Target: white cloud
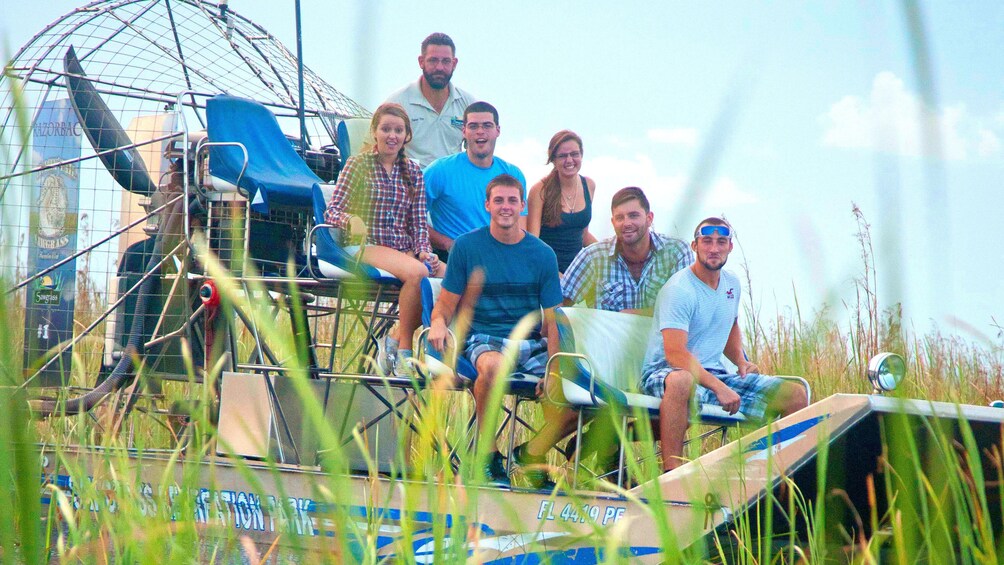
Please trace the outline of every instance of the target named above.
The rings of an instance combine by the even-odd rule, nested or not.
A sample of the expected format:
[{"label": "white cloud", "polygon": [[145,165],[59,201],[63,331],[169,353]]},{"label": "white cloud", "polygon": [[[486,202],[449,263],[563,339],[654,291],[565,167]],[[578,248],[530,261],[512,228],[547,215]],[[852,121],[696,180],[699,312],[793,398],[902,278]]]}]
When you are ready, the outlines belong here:
[{"label": "white cloud", "polygon": [[523,172],[529,187],[550,172],[551,165],[546,164],[547,156],[547,144],[533,138],[525,138],[514,143],[507,143],[500,140],[496,149],[496,154],[506,161],[519,167]]},{"label": "white cloud", "polygon": [[650,141],[675,145],[681,145],[689,147],[696,147],[698,139],[698,132],[696,128],[677,127],[679,128],[661,128],[651,129],[646,132],[646,136]]},{"label": "white cloud", "polygon": [[[882,72],[875,76],[870,94],[865,98],[855,95],[845,96],[831,106],[820,119],[824,127],[822,144],[833,147],[872,150],[907,156],[919,156],[925,152],[940,154],[948,159],[959,160],[967,157],[971,147],[976,144],[975,133],[970,133],[970,119],[963,104],[934,109],[925,106],[916,94],[908,90],[901,79],[891,72]],[[931,147],[924,147],[924,139],[932,137],[941,143]]]},{"label": "white cloud", "polygon": [[[659,225],[676,217],[687,178],[685,173],[667,174],[660,171],[658,166],[648,154],[639,153],[628,157],[608,155],[587,155],[583,162],[582,174],[592,178],[597,186],[593,207],[593,218],[590,229],[598,238],[611,235],[609,204],[614,193],[625,186],[639,186],[645,191]],[[525,139],[512,144],[499,144],[497,154],[504,159],[521,167],[528,183],[532,184],[550,172],[550,165],[543,164],[546,153],[546,145],[534,139]],[[702,207],[712,210],[726,209],[735,205],[745,205],[758,201],[753,193],[743,189],[734,179],[722,175],[713,181],[710,190],[702,203]]]},{"label": "white cloud", "polygon": [[1002,147],[1002,142],[995,132],[988,129],[981,129],[979,133],[979,138],[977,146],[977,152],[982,157],[989,157],[999,152]]},{"label": "white cloud", "polygon": [[754,194],[742,190],[736,182],[731,177],[719,177],[713,184],[706,202],[711,208],[731,208],[732,206],[754,204],[758,200]]}]

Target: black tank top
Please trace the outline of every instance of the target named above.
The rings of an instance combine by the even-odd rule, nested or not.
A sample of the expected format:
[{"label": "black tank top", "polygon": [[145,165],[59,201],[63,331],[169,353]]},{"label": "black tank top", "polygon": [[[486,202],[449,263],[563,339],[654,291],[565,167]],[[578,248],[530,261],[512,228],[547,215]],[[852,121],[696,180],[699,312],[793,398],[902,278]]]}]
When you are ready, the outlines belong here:
[{"label": "black tank top", "polygon": [[585,204],[584,210],[570,213],[561,212],[561,223],[553,227],[541,225],[540,232],[540,239],[549,245],[554,251],[557,257],[559,271],[563,273],[577,254],[582,248],[582,240],[583,234],[591,221],[591,200],[586,179],[580,175]]}]

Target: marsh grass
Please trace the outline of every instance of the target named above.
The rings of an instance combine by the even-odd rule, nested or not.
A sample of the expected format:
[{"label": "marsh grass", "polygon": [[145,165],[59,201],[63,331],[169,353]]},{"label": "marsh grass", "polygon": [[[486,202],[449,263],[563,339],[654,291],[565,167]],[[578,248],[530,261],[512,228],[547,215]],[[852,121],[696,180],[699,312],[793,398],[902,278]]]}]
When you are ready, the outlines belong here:
[{"label": "marsh grass", "polygon": [[[319,438],[322,471],[313,487],[314,499],[326,509],[321,515],[334,536],[307,550],[290,534],[276,546],[259,546],[212,516],[203,523],[193,519],[200,510],[192,497],[178,496],[168,485],[181,491],[196,490],[217,465],[209,457],[220,445],[212,414],[218,369],[186,383],[170,383],[163,395],[197,401],[182,443],[135,411],[127,417],[115,411],[46,420],[27,426],[9,423],[30,421],[23,395],[5,395],[4,467],[16,471],[5,478],[15,496],[16,511],[0,521],[5,560],[37,562],[29,556],[45,555],[60,562],[212,562],[378,563],[391,553],[402,562],[418,562],[413,550],[418,531],[431,536],[427,557],[437,563],[469,561],[466,545],[484,535],[473,525],[448,524],[445,516],[477,516],[477,496],[468,496],[464,487],[476,486],[500,412],[492,410],[473,451],[461,449],[459,468],[445,454],[464,437],[459,415],[471,408],[464,396],[435,385],[423,394],[423,412],[408,440],[398,445],[389,475],[413,479],[388,488],[371,460],[364,520],[346,510],[358,504],[345,462],[344,449],[307,383],[306,342],[296,342],[289,328],[308,323],[294,308],[294,319],[261,326],[262,336],[289,364],[310,426]],[[656,478],[659,473],[656,445],[648,425],[636,426],[636,442],[628,442],[627,473],[640,492],[619,494],[644,504],[659,533],[658,542],[669,562],[696,563],[723,561],[740,563],[875,562],[894,556],[896,562],[996,562],[997,526],[990,522],[989,500],[1000,499],[1001,473],[1000,453],[979,453],[967,428],[955,436],[939,426],[889,418],[881,430],[890,446],[870,487],[873,497],[890,501],[885,513],[875,507],[852,509],[862,519],[859,529],[828,522],[828,515],[844,503],[839,494],[826,489],[827,444],[819,445],[819,496],[806,499],[788,477],[780,477],[788,493],[769,492],[759,511],[739,513],[732,527],[689,547],[680,547],[681,531],[670,520]],[[805,321],[780,317],[746,331],[760,333],[750,354],[772,372],[806,375],[819,399],[833,392],[870,392],[860,372],[864,357],[854,348],[869,342],[874,349],[897,348],[909,361],[914,378],[903,390],[903,396],[984,404],[1001,393],[1001,350],[934,333],[917,339],[902,329],[896,310],[879,314],[874,301],[861,301],[856,319],[864,322],[839,329],[823,311]],[[51,500],[45,521],[39,522],[36,436],[58,458],[65,473],[76,478],[72,489],[49,486],[41,494]],[[206,254],[203,261],[231,305],[268,320],[272,313],[237,286],[222,267]],[[254,490],[283,489],[283,472],[275,460],[268,460],[268,480],[240,457],[226,459]],[[156,491],[140,494],[144,482],[139,473],[145,453],[158,448],[169,458]],[[610,560],[623,561],[623,529],[593,527],[590,542]],[[405,509],[432,511],[432,524],[418,524],[406,513],[394,523],[382,512],[397,494]],[[3,338],[6,382],[17,383],[20,358]],[[559,481],[571,482],[567,462],[552,452],[550,462]],[[378,542],[385,527],[401,527],[401,537],[384,548]],[[533,423],[540,424],[540,411],[533,404],[522,413]],[[988,479],[979,474],[988,459],[997,476]],[[87,445],[100,448],[80,456],[71,445]],[[372,438],[356,433],[354,443],[365,448]],[[492,392],[495,404],[505,400],[500,386]],[[249,353],[246,336],[238,340],[243,356]],[[298,289],[290,287],[287,300],[296,304]],[[934,439],[923,443],[910,440],[919,434]],[[701,446],[691,445],[691,456],[700,455]],[[188,356],[189,374],[198,373]],[[608,415],[616,425],[619,414]]]},{"label": "marsh grass", "polygon": [[[22,337],[20,324],[0,324],[0,491],[7,495],[8,508],[0,514],[0,560],[4,563],[78,562],[89,563],[251,563],[268,562],[331,563],[388,561],[419,562],[413,551],[418,535],[429,535],[431,545],[420,562],[461,563],[487,558],[488,554],[469,555],[466,544],[483,535],[475,523],[447,523],[446,516],[477,516],[477,499],[465,490],[482,483],[481,471],[499,412],[492,410],[474,450],[461,449],[459,468],[448,458],[449,446],[463,443],[462,416],[472,408],[467,398],[435,385],[423,394],[423,410],[409,441],[398,444],[389,475],[414,479],[387,486],[370,460],[365,517],[347,510],[359,502],[348,478],[343,446],[307,383],[306,345],[281,328],[304,327],[306,320],[297,316],[261,326],[264,339],[287,360],[309,427],[316,432],[322,457],[312,489],[327,530],[335,534],[310,550],[297,545],[291,519],[280,525],[279,545],[259,546],[212,515],[200,523],[195,497],[176,495],[199,488],[223,469],[210,457],[221,445],[212,413],[219,367],[206,367],[203,379],[187,351],[188,382],[165,384],[158,401],[195,400],[181,439],[135,410],[128,415],[114,410],[39,421],[29,411],[21,370]],[[1004,465],[999,448],[981,452],[964,418],[955,432],[940,422],[893,416],[882,421],[883,457],[868,485],[869,507],[853,508],[859,526],[849,530],[829,517],[844,501],[828,482],[829,445],[821,443],[817,454],[816,497],[804,496],[789,477],[780,477],[782,488],[768,492],[758,511],[741,512],[732,525],[700,543],[681,548],[681,533],[671,521],[655,478],[659,474],[656,443],[647,424],[636,427],[637,442],[626,442],[628,474],[641,489],[633,494],[609,484],[601,486],[643,504],[656,527],[666,563],[734,562],[739,563],[999,563],[1001,528],[990,519],[1003,499]],[[827,311],[747,317],[747,346],[766,373],[805,375],[819,400],[835,392],[871,392],[863,373],[869,357],[879,350],[893,350],[907,358],[911,377],[900,394],[905,397],[983,404],[1004,395],[1002,345],[989,338],[974,343],[936,331],[919,335],[904,326],[898,306],[879,306],[869,224],[856,207],[862,263],[856,303],[843,305],[850,321],[845,328],[832,321],[846,317]],[[258,493],[274,487],[283,500],[284,469],[273,458],[264,462],[268,473],[255,472],[258,464],[233,456],[224,461]],[[107,306],[106,295],[90,280],[86,261],[76,290],[79,321],[85,327]],[[223,267],[204,254],[209,273],[223,286],[226,301],[265,320],[273,318],[236,286]],[[625,524],[606,529],[593,524],[589,540],[610,561],[631,561],[622,551]],[[103,344],[85,339],[75,351],[76,384],[92,386]],[[74,485],[39,485],[40,448],[55,457]],[[409,511],[394,523],[381,511],[397,495],[404,510],[429,510],[432,523],[419,523]],[[1,320],[23,320],[23,294],[4,294],[0,304]],[[144,492],[141,471],[156,449],[163,475],[150,492]],[[21,145],[27,145],[28,119],[23,104],[16,104]],[[381,530],[399,525],[402,535],[388,547],[379,547]],[[568,482],[566,461],[552,452],[550,462],[560,481]],[[249,335],[236,339],[243,358],[251,351]],[[698,171],[714,170],[715,152],[702,159]],[[371,437],[357,432],[352,440],[365,452]],[[532,404],[523,414],[539,426],[541,413]],[[491,400],[501,404],[504,390],[497,386]],[[6,76],[5,86],[17,92],[17,82]],[[294,286],[287,293],[294,304],[299,292]],[[712,151],[720,151],[723,141],[709,144]],[[608,415],[621,434],[616,413]],[[44,514],[40,496],[51,501]],[[80,454],[73,445],[93,447]],[[889,501],[883,512],[874,501]]]},{"label": "marsh grass", "polygon": [[[861,247],[861,273],[855,281],[857,302],[843,305],[845,312],[834,312],[829,308],[814,312],[806,319],[798,307],[793,313],[778,313],[769,321],[753,314],[753,306],[747,304],[746,344],[752,346],[748,353],[767,374],[803,375],[812,385],[814,398],[821,399],[835,393],[867,393],[872,391],[865,375],[869,359],[883,350],[901,354],[907,360],[909,377],[904,386],[905,396],[922,399],[984,405],[1004,395],[1004,341],[977,334],[971,341],[954,334],[946,334],[936,328],[922,335],[905,326],[899,303],[882,308],[876,297],[877,270],[872,250],[870,228],[859,208],[853,205],[852,210],[859,227],[857,238]],[[837,321],[841,319],[850,320],[844,329]]]}]

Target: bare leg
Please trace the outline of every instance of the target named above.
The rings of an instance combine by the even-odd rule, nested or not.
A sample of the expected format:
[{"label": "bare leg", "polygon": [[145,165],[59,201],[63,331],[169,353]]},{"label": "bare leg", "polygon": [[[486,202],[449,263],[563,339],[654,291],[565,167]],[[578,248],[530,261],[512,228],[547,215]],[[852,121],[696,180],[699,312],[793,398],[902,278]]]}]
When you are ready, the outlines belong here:
[{"label": "bare leg", "polygon": [[779,414],[783,417],[791,414],[806,407],[808,403],[806,391],[804,387],[794,382],[783,381],[779,388],[771,407],[771,412]]},{"label": "bare leg", "polygon": [[[473,392],[475,403],[476,418],[479,437],[481,433],[485,414],[495,382],[497,372],[503,357],[500,352],[490,351],[479,356],[475,364],[478,375],[474,383]],[[492,434],[489,452],[498,451],[494,436]]]},{"label": "bare leg", "polygon": [[544,423],[538,432],[527,444],[526,451],[528,455],[535,457],[543,455],[560,440],[576,429],[577,412],[544,400],[541,404],[543,411]]},{"label": "bare leg", "polygon": [[411,349],[414,332],[420,323],[421,317],[421,281],[428,276],[428,270],[424,264],[408,254],[382,246],[366,246],[363,251],[363,261],[372,266],[389,272],[403,283],[399,293],[399,325],[396,337],[402,349]]},{"label": "bare leg", "polygon": [[536,435],[527,443],[526,452],[529,456],[537,457],[543,455],[559,441],[575,429],[577,420],[577,412],[551,402],[548,398],[563,398],[561,388],[560,379],[555,377],[545,380],[545,386],[549,389],[545,395],[538,387],[538,395],[540,399],[544,418],[544,423]]},{"label": "bare leg", "polygon": [[663,468],[666,472],[672,470],[684,463],[682,457],[686,432],[689,425],[690,398],[693,393],[694,383],[694,378],[688,371],[678,370],[667,375],[663,397],[660,406],[660,415],[659,422]]}]

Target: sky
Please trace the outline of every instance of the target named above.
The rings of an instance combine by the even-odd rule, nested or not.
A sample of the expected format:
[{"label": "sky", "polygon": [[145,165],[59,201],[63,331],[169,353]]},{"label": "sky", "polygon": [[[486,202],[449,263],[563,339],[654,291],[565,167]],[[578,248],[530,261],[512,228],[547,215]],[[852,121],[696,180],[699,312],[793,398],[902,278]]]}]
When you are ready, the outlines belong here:
[{"label": "sky", "polygon": [[[584,139],[583,173],[597,180],[592,232],[610,236],[609,200],[617,188],[640,185],[652,200],[656,230],[685,238],[702,217],[724,214],[735,227],[738,245],[727,266],[753,284],[745,302],[768,321],[777,314],[793,316],[796,300],[803,317],[827,305],[834,322],[846,325],[863,269],[854,205],[871,226],[880,308],[902,302],[911,327],[920,334],[936,329],[1000,345],[1004,264],[1002,216],[1004,200],[1004,3],[998,1],[944,2],[668,2],[391,2],[302,0],[304,64],[340,90],[371,110],[403,84],[418,79],[419,42],[432,31],[447,32],[457,44],[456,84],[499,108],[501,132],[497,154],[522,168],[530,183],[546,174],[546,145],[553,132],[568,128]],[[11,54],[46,25],[81,3],[54,0],[33,4],[29,11],[20,0],[0,0],[0,39]],[[295,52],[294,2],[230,0],[230,8],[269,30]]]}]

